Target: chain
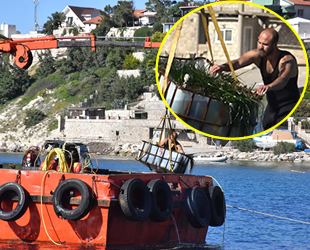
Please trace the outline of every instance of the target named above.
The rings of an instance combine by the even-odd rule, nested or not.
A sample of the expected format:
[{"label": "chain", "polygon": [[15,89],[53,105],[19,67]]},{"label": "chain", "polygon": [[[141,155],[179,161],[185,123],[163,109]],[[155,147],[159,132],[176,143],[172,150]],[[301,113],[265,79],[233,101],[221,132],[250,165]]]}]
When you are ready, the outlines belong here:
[{"label": "chain", "polygon": [[15,182],[19,184],[21,184],[21,171],[19,170],[16,176],[16,178]]},{"label": "chain", "polygon": [[64,181],[65,180],[65,176],[63,174],[59,180],[59,181],[58,185]]},{"label": "chain", "polygon": [[[93,176],[92,179],[92,197],[93,199],[97,197],[96,196],[98,195],[98,189],[97,188],[95,176]],[[94,189],[95,187],[96,191],[94,193]]]}]

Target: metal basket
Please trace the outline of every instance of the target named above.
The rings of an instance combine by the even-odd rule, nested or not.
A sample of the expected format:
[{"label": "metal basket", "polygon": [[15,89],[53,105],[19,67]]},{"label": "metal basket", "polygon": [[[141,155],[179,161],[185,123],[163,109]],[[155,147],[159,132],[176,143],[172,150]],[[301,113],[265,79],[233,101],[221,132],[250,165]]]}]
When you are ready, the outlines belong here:
[{"label": "metal basket", "polygon": [[[192,91],[177,85],[171,80],[168,80],[164,95],[166,101],[176,115],[182,119],[186,123],[192,127],[205,133],[216,136],[227,137],[238,137],[243,136],[240,126],[237,122],[233,122],[233,118],[230,113],[228,105],[214,98],[195,93]],[[251,115],[250,124],[248,124],[248,135],[251,135],[258,121],[256,121],[258,112],[257,110],[251,110]],[[159,79],[160,88],[162,89],[164,80],[164,76],[160,74]]]},{"label": "metal basket", "polygon": [[149,167],[149,168],[158,172],[165,173],[170,172],[183,174],[190,165],[191,163],[190,158],[185,155],[175,151],[171,151],[171,157],[169,157],[169,150],[159,146],[150,143],[142,140],[142,144],[138,154],[137,160]]}]

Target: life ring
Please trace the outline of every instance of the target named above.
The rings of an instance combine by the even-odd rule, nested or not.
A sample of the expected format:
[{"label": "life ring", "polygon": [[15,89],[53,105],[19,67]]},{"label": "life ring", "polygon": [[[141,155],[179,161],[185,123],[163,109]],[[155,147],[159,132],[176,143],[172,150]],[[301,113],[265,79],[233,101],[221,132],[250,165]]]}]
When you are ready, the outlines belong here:
[{"label": "life ring", "polygon": [[[9,182],[0,186],[0,219],[7,221],[14,221],[18,219],[23,216],[27,209],[28,205],[28,196],[21,185],[15,182]],[[3,200],[11,198],[15,196],[17,195],[18,199],[18,203],[16,207],[11,211],[7,212],[3,210],[1,204]]]},{"label": "life ring", "polygon": [[211,217],[209,225],[212,226],[220,226],[224,223],[225,219],[226,211],[226,206],[224,194],[219,186],[210,186],[208,189],[208,190],[210,197]]},{"label": "life ring", "polygon": [[120,190],[119,197],[119,202],[121,209],[128,220],[133,221],[142,221],[146,219],[149,215],[151,211],[151,199],[149,191],[145,183],[140,179],[136,178],[134,179],[130,179],[125,181]]},{"label": "life ring", "polygon": [[205,193],[202,188],[198,187],[193,187],[195,188],[189,189],[185,192],[185,211],[188,219],[191,225],[195,228],[203,228],[208,226],[210,221],[211,214],[209,201]]},{"label": "life ring", "polygon": [[149,218],[153,221],[156,222],[160,222],[167,221],[171,216],[173,209],[173,198],[171,190],[167,183],[164,180],[158,179],[154,180],[152,180],[147,184],[147,188],[148,186],[151,197],[151,210]]},{"label": "life ring", "polygon": [[[77,220],[81,219],[88,214],[91,209],[92,203],[92,197],[89,189],[85,182],[81,180],[72,178],[73,179],[68,179],[59,184],[56,189],[53,195],[53,204],[54,210],[57,216],[61,216],[62,219],[71,220]],[[77,208],[72,210],[71,209],[67,209],[65,205],[69,203],[70,197],[70,191],[75,190],[75,189],[79,191],[81,195],[81,201]]]}]

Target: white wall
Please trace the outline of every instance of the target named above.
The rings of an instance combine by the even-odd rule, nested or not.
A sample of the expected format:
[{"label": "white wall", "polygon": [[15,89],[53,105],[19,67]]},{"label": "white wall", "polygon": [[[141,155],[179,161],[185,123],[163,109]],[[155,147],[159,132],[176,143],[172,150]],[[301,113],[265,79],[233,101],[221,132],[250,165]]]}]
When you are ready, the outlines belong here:
[{"label": "white wall", "polygon": [[3,23],[1,25],[0,34],[1,34],[7,37],[11,37],[13,34],[17,34],[16,27],[16,25],[11,25]]}]

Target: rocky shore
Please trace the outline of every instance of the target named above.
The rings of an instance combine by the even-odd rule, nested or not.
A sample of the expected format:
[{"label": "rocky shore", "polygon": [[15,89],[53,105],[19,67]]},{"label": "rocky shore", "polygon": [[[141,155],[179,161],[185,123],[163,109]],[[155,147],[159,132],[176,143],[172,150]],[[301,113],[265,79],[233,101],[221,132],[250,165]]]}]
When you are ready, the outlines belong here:
[{"label": "rocky shore", "polygon": [[[185,154],[190,154],[194,156],[209,157],[214,157],[227,156],[228,160],[245,161],[251,161],[274,162],[283,162],[304,163],[310,162],[310,153],[302,152],[298,152],[276,155],[274,155],[272,151],[262,151],[260,150],[252,152],[240,152],[239,150],[231,148],[225,148],[217,149],[213,147],[209,147],[201,148],[184,147]],[[140,145],[139,144],[127,143],[123,145],[113,146],[108,143],[98,143],[95,142],[87,144],[90,152],[103,157],[107,156],[118,157],[137,157],[139,151]],[[14,143],[14,147],[2,147],[5,145],[1,145],[0,152],[24,152],[28,149]]]},{"label": "rocky shore", "polygon": [[[184,148],[185,153],[192,154],[195,158],[195,156],[208,157],[217,157],[225,155],[227,156],[228,160],[232,160],[259,161],[286,162],[292,162],[297,163],[306,162],[310,162],[310,153],[302,152],[298,152],[276,155],[274,155],[272,151],[263,151],[245,152],[241,152],[236,149],[227,149],[203,148]],[[99,155],[112,156],[118,156],[122,157],[126,156],[130,156],[137,157],[140,145],[128,143],[120,146],[108,146],[100,152],[92,150]]]}]

